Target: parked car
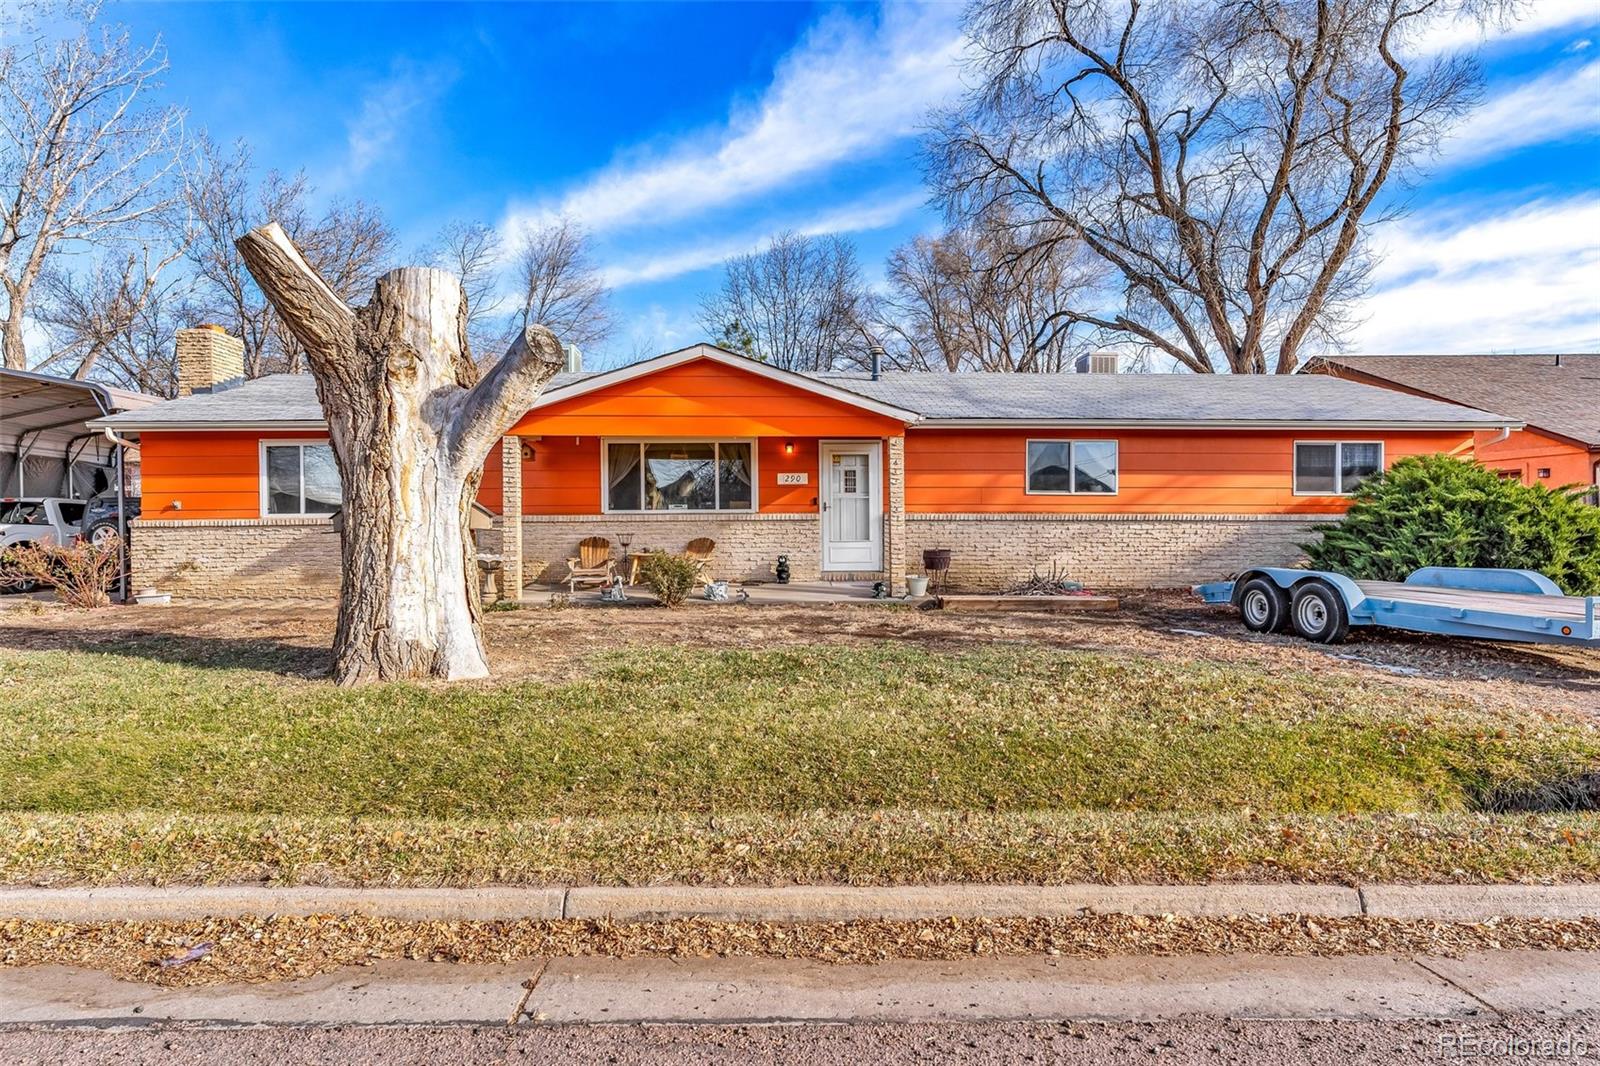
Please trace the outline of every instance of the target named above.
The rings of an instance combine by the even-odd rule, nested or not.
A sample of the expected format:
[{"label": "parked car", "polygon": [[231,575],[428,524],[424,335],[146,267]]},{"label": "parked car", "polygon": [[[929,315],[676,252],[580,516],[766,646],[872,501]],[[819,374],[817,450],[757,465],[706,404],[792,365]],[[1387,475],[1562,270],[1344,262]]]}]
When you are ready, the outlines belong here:
[{"label": "parked car", "polygon": [[[82,534],[90,543],[102,548],[118,535],[117,494],[113,489],[98,494],[87,501],[81,525]],[[140,497],[129,495],[123,498],[127,509],[126,521],[130,523],[141,515]]]},{"label": "parked car", "polygon": [[57,545],[71,544],[81,531],[85,508],[85,501],[62,498],[0,498],[0,592],[30,592],[37,587],[38,581],[10,574],[4,562],[4,554],[11,548],[32,544]]}]

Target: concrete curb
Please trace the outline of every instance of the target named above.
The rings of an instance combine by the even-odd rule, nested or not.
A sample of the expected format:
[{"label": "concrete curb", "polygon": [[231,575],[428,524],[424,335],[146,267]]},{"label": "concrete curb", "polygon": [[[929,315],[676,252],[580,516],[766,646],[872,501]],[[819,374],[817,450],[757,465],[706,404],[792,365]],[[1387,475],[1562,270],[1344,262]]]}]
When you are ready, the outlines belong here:
[{"label": "concrete curb", "polygon": [[1088,913],[1204,915],[1304,913],[1347,916],[1361,913],[1358,891],[1344,886],[1262,885],[1128,886],[1078,885],[1056,886],[955,885],[864,888],[838,886],[726,887],[573,888],[567,895],[567,916],[642,921],[688,916],[731,921],[836,921],[866,918],[913,919],[936,917],[1067,917]]},{"label": "concrete curb", "polygon": [[875,918],[906,920],[951,917],[1065,917],[1094,913],[1196,916],[1287,914],[1479,921],[1494,917],[1600,918],[1600,884],[1467,886],[1330,886],[1283,884],[1218,884],[1173,886],[1027,885],[706,887],[690,886],[626,887],[343,888],[304,886],[213,886],[45,888],[0,888],[0,918],[64,921],[173,920],[244,915],[360,914],[406,920],[484,920],[580,918],[650,921],[685,918],[732,921],[817,922]]},{"label": "concrete curb", "polygon": [[349,888],[302,886],[195,886],[139,887],[120,886],[85,888],[0,888],[0,917],[56,921],[179,920],[252,914],[261,915],[360,914],[406,920],[483,920],[561,917],[566,891],[563,887],[501,888]]}]

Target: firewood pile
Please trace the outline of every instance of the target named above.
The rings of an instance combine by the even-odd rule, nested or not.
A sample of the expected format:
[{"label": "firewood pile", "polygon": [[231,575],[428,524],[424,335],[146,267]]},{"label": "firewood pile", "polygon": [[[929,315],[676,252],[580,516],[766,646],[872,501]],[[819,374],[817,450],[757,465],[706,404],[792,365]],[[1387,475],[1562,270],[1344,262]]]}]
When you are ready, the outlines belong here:
[{"label": "firewood pile", "polygon": [[1092,591],[1079,582],[1068,577],[1058,564],[1053,562],[1048,574],[1041,574],[1035,565],[1029,578],[1003,590],[1003,595],[1012,596],[1029,596],[1038,597],[1047,596],[1092,595]]}]

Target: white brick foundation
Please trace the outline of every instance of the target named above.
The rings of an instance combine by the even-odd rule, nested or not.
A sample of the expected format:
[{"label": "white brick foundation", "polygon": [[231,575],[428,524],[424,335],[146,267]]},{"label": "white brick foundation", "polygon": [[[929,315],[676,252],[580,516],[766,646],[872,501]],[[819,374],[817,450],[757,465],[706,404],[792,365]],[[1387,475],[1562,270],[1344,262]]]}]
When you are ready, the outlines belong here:
[{"label": "white brick foundation", "polygon": [[607,536],[620,557],[619,532],[633,533],[629,551],[635,553],[654,548],[678,553],[695,537],[711,537],[717,544],[710,565],[712,577],[729,580],[772,580],[778,554],[788,554],[793,581],[817,580],[820,575],[820,521],[816,514],[759,514],[739,516],[720,514],[676,514],[659,516],[623,515],[565,516],[528,516],[523,519],[525,576],[530,583],[558,583],[567,575],[566,560],[575,553],[579,541],[590,536]]},{"label": "white brick foundation", "polygon": [[135,520],[130,530],[134,590],[151,587],[187,598],[332,598],[338,595],[340,580],[340,538],[326,518],[288,518],[163,521]]},{"label": "white brick foundation", "polygon": [[[1170,587],[1226,577],[1251,564],[1291,565],[1302,555],[1297,545],[1311,538],[1310,527],[1330,516],[909,514],[905,516],[906,570],[919,573],[923,549],[948,548],[952,550],[951,588],[994,590],[1026,578],[1033,568],[1048,572],[1053,562],[1074,579],[1102,587]],[[312,598],[338,595],[340,539],[323,519],[136,521],[133,527],[134,584],[193,598]],[[566,576],[565,561],[584,537],[632,532],[631,552],[654,548],[680,552],[689,540],[707,535],[718,543],[710,566],[714,577],[735,580],[771,580],[778,554],[788,554],[793,581],[820,579],[820,522],[816,514],[526,516],[522,521],[526,581],[556,584]]]},{"label": "white brick foundation", "polygon": [[908,567],[919,572],[924,549],[950,548],[953,556],[947,580],[952,588],[995,590],[1027,578],[1034,568],[1048,574],[1053,563],[1072,579],[1104,587],[1175,587],[1225,578],[1250,565],[1292,565],[1303,555],[1297,544],[1312,539],[1311,526],[1332,516],[1130,515],[911,514],[907,516]]}]

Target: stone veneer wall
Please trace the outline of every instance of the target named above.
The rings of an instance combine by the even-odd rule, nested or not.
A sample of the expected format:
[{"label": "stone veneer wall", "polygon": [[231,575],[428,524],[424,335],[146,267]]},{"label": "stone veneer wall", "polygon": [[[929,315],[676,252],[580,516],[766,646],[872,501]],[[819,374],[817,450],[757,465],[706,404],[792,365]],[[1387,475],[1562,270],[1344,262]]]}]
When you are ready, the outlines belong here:
[{"label": "stone veneer wall", "polygon": [[525,580],[531,583],[559,583],[567,574],[566,560],[576,553],[579,540],[596,535],[608,537],[620,555],[617,533],[632,532],[631,553],[653,548],[679,553],[692,538],[711,537],[717,544],[710,564],[713,578],[731,580],[771,580],[778,554],[788,554],[793,581],[814,581],[820,577],[821,529],[818,515],[759,513],[748,515],[707,514],[548,516],[524,516],[523,523]]},{"label": "stone veneer wall", "polygon": [[1332,516],[1236,515],[1180,514],[1154,515],[907,514],[908,566],[918,572],[925,549],[950,548],[953,558],[947,580],[953,589],[994,590],[1027,578],[1034,568],[1048,574],[1053,562],[1071,579],[1105,587],[1174,587],[1221,579],[1251,565],[1292,565],[1304,555],[1297,545],[1311,538],[1310,527]]},{"label": "stone veneer wall", "polygon": [[340,538],[326,518],[168,520],[134,520],[130,532],[134,590],[152,587],[184,598],[280,598],[284,599],[336,597],[339,591],[341,559]]}]

